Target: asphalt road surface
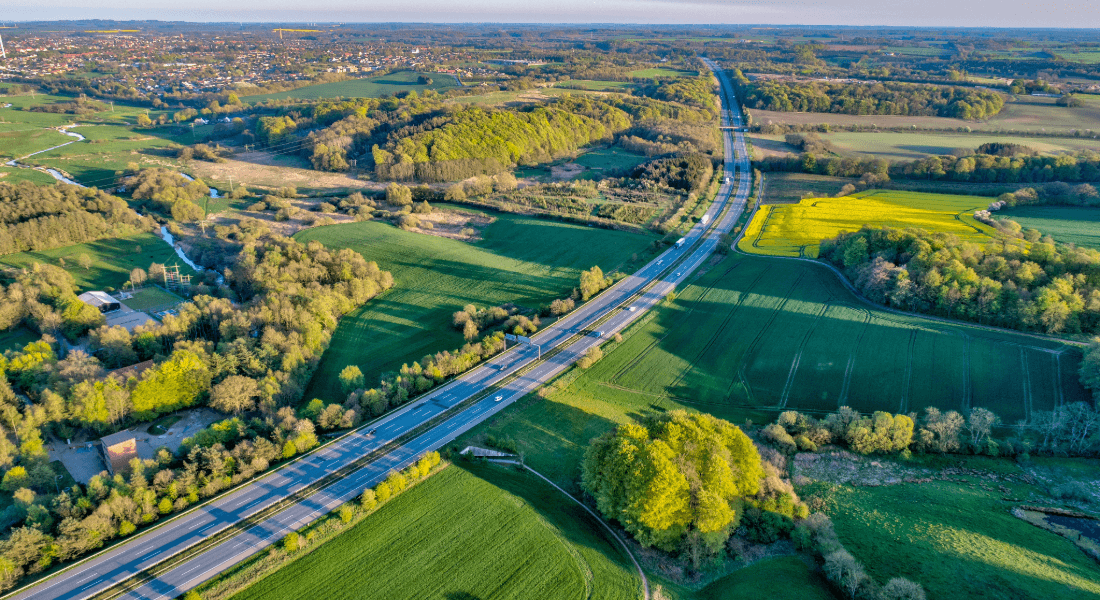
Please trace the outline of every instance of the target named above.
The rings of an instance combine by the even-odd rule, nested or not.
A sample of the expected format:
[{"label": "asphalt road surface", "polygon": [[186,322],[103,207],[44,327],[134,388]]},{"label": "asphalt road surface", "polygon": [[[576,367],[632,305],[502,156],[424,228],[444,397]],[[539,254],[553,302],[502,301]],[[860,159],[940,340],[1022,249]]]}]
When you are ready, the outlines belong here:
[{"label": "asphalt road surface", "polygon": [[[743,137],[736,129],[742,125],[729,82],[713,62],[706,61],[722,82],[723,126],[736,128],[724,130],[725,170],[732,183],[722,185],[708,213],[708,224],[721,219],[710,233],[700,222],[688,233],[683,247],[672,247],[644,267],[533,337],[544,355],[558,347],[560,352],[539,360],[539,348],[517,345],[468,373],[385,416],[202,507],[183,514],[10,597],[20,599],[77,600],[94,596],[160,563],[297,492],[486,390],[489,394],[388,453],[255,524],[207,548],[120,597],[128,599],[162,600],[179,596],[330,511],[384,479],[390,471],[406,467],[424,453],[442,447],[566,369],[586,352],[645,313],[694,272],[713,252],[722,233],[728,233],[744,209],[752,180]],[[626,301],[639,292],[643,292],[627,305]],[[668,268],[682,258],[674,270]]]}]

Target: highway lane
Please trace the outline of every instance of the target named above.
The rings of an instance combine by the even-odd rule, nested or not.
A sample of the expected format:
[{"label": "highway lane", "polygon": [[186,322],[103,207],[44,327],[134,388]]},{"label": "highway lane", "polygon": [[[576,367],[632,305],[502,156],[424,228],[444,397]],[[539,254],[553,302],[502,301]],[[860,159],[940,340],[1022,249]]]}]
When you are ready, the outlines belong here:
[{"label": "highway lane", "polygon": [[[660,301],[708,258],[718,243],[719,234],[729,231],[742,211],[749,191],[750,172],[742,135],[724,134],[725,166],[733,181],[722,185],[716,200],[706,214],[715,222],[728,204],[730,208],[698,248],[693,248],[707,230],[698,224],[688,234],[683,248],[670,248],[643,268],[534,336],[545,352],[572,339],[568,346],[546,360],[536,361],[537,349],[521,346],[510,349],[481,366],[392,413],[197,510],[187,513],[12,597],[74,599],[87,598],[153,566],[285,498],[397,438],[473,396],[494,387],[534,362],[533,367],[477,402],[414,439],[313,494],[174,567],[122,598],[173,598],[244,559],[385,478],[388,473],[414,462],[422,453],[443,446],[564,370],[592,346],[600,344]],[[740,127],[738,112],[723,111],[723,126]],[[651,283],[655,284],[631,303],[636,311],[622,310],[618,306]],[[606,334],[601,339],[587,333],[595,322],[608,316],[597,328]],[[676,261],[686,256],[685,262],[663,279],[657,277]],[[733,98],[727,82],[723,80],[723,98]]]}]

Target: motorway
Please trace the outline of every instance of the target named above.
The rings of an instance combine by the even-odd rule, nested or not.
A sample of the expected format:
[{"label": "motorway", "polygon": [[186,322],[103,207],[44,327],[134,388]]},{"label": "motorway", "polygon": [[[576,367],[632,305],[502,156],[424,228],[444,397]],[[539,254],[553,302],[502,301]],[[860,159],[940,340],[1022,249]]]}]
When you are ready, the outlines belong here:
[{"label": "motorway", "polygon": [[[690,230],[682,247],[671,247],[653,261],[531,338],[542,349],[517,345],[453,381],[413,400],[409,404],[209,503],[178,516],[28,588],[9,593],[5,598],[79,600],[98,595],[281,501],[434,419],[442,419],[430,429],[309,495],[177,563],[118,598],[158,600],[174,598],[208,580],[333,509],[386,478],[389,472],[409,465],[425,452],[438,449],[565,370],[591,347],[601,343],[652,308],[712,255],[721,234],[729,232],[743,211],[751,186],[751,173],[741,128],[740,113],[729,101],[734,97],[727,78],[708,60],[722,85],[725,170],[732,182],[721,186],[705,220],[715,226],[710,230],[700,222]],[[475,398],[459,410],[453,407]]]}]

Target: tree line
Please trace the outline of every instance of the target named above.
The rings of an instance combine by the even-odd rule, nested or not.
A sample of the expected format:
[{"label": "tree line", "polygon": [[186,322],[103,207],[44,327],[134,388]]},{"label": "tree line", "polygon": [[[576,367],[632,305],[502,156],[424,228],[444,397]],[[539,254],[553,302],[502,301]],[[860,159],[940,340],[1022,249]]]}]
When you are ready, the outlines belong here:
[{"label": "tree line", "polygon": [[766,157],[753,164],[762,171],[800,172],[841,177],[859,177],[867,173],[886,174],[895,179],[950,181],[977,183],[1016,183],[1079,182],[1100,181],[1100,154],[1086,151],[1076,155],[1040,156],[1031,155],[999,156],[988,154],[976,154],[968,156],[933,156],[915,160],[890,162],[879,158],[833,157],[810,154]]},{"label": "tree line", "polygon": [[777,81],[769,79],[752,83],[744,87],[743,101],[746,106],[757,109],[786,112],[809,112],[869,115],[937,116],[973,120],[986,119],[999,113],[1004,104],[1004,96],[994,91],[960,87],[922,85],[890,82],[869,84]]},{"label": "tree line", "polygon": [[860,231],[840,234],[821,243],[820,257],[842,269],[858,290],[872,301],[901,309],[1022,330],[1050,333],[1100,333],[1100,252],[1090,249],[1056,245],[1051,239],[1029,241],[1002,237],[984,245],[961,242],[956,236],[917,229],[865,228]]},{"label": "tree line", "polygon": [[0,183],[0,248],[0,254],[50,249],[112,237],[125,236],[152,229],[152,221],[141,217],[129,208],[125,201],[98,190],[67,185],[37,186],[28,182],[16,184]]}]

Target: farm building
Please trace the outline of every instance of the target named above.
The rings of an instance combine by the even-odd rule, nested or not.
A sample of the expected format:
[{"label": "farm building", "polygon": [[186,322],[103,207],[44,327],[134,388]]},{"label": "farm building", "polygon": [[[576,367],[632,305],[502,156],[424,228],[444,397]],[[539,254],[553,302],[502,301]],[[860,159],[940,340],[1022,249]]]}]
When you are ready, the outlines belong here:
[{"label": "farm building", "polygon": [[107,313],[119,310],[121,306],[118,300],[106,293],[101,291],[90,291],[79,295],[78,298],[85,303],[91,306],[98,308],[101,313]]},{"label": "farm building", "polygon": [[132,432],[122,431],[100,438],[100,449],[110,474],[114,475],[128,469],[130,460],[138,457],[136,439]]}]

